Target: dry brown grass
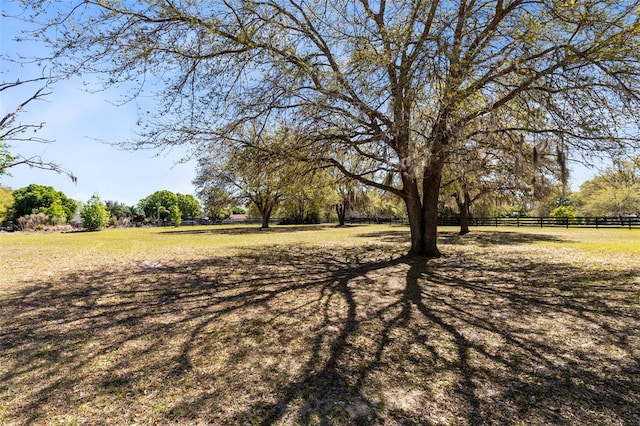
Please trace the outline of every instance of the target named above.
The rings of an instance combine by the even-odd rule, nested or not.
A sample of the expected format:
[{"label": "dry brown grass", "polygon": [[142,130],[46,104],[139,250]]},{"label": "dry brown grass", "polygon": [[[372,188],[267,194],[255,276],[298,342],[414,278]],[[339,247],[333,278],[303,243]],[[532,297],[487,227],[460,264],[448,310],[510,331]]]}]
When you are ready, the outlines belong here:
[{"label": "dry brown grass", "polygon": [[[155,233],[148,237],[155,248],[165,243],[161,255],[134,242],[116,249],[113,243],[80,244],[35,271],[16,267],[16,262],[33,255],[34,246],[15,240],[1,240],[5,275],[0,282],[0,424],[452,424],[568,424],[640,425],[640,262],[632,263],[628,253],[597,258],[578,246],[579,234],[479,232],[461,238],[445,232],[440,246],[448,256],[430,261],[400,256],[406,249],[407,233],[403,228],[365,227],[342,230],[301,230],[270,240],[275,234],[263,234],[232,249],[210,251],[211,233],[172,234]],[[55,256],[55,247],[40,243],[40,256]]]}]

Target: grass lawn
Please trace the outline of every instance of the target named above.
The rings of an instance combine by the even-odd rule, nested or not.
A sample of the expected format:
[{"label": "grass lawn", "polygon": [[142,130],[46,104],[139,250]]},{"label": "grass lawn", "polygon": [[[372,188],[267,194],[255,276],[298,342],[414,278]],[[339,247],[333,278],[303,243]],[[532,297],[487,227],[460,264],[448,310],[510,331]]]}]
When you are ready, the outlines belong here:
[{"label": "grass lawn", "polygon": [[453,228],[442,228],[440,248],[446,256],[428,261],[403,256],[408,249],[408,228],[387,226],[279,227],[266,232],[251,228],[212,227],[111,230],[94,233],[48,234],[0,234],[0,424],[235,424],[534,425],[639,425],[640,417],[640,231],[618,230],[479,228],[460,238]]}]

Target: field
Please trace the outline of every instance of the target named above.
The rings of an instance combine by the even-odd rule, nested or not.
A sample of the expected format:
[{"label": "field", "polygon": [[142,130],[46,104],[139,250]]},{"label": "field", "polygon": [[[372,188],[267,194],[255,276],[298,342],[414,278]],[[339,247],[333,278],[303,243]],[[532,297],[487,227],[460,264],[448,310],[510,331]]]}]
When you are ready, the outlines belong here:
[{"label": "field", "polygon": [[408,228],[386,226],[320,227],[278,227],[269,231],[246,228],[180,228],[111,230],[94,233],[0,235],[0,424],[163,424],[304,424],[537,425],[640,425],[640,230],[473,229],[471,234],[459,238],[453,228],[442,228],[440,248],[446,256],[428,261],[404,256],[408,248]]}]

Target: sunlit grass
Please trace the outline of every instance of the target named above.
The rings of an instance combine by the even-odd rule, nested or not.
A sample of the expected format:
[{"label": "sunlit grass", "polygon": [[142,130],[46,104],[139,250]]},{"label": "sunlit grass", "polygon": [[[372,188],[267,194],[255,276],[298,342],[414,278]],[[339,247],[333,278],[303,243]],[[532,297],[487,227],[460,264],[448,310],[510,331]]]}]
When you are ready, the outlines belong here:
[{"label": "sunlit grass", "polygon": [[[556,240],[545,240],[534,242],[537,246],[568,250],[575,250],[575,254],[578,258],[597,259],[605,258],[609,260],[614,260],[640,263],[640,229],[620,229],[614,228],[608,229],[572,228],[523,228],[516,228],[519,233],[553,236]],[[474,232],[488,232],[495,231],[495,228],[475,228]],[[513,232],[514,228],[503,227],[496,229],[501,232]]]},{"label": "sunlit grass", "polygon": [[0,249],[5,261],[0,263],[0,284],[5,280],[13,280],[18,276],[31,277],[44,273],[52,273],[57,270],[88,266],[123,264],[145,261],[161,262],[184,257],[197,259],[213,256],[229,256],[246,246],[285,246],[293,244],[321,244],[357,245],[363,240],[357,236],[366,227],[358,226],[340,228],[333,226],[276,226],[264,231],[255,227],[235,226],[198,226],[200,227],[107,229],[99,232],[79,232],[46,234],[25,232],[0,235]]},{"label": "sunlit grass", "polygon": [[[563,230],[565,237],[569,240],[571,248],[578,248],[587,251],[608,253],[613,255],[618,254],[640,254],[640,230],[636,229],[631,230],[623,229],[610,229],[604,230],[582,229]],[[556,243],[556,246],[560,245]]]}]

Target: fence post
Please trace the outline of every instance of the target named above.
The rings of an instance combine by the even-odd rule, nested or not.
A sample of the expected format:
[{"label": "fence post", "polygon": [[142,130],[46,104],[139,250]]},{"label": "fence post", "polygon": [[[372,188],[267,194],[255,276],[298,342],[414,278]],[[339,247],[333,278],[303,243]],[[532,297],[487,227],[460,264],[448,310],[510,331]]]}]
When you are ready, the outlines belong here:
[{"label": "fence post", "polygon": [[498,227],[498,217],[495,217],[495,226]]},{"label": "fence post", "polygon": [[598,217],[596,217],[595,220],[595,228],[598,229],[599,229],[598,226]]},{"label": "fence post", "polygon": [[539,218],[540,224],[540,228],[543,228],[543,217],[541,217]]},{"label": "fence post", "polygon": [[565,226],[567,230],[569,227],[569,217],[565,217]]},{"label": "fence post", "polygon": [[628,229],[630,230],[632,229],[631,222],[631,216],[629,216],[628,219]]},{"label": "fence post", "polygon": [[521,227],[520,226],[519,215],[517,218],[517,228]]}]

